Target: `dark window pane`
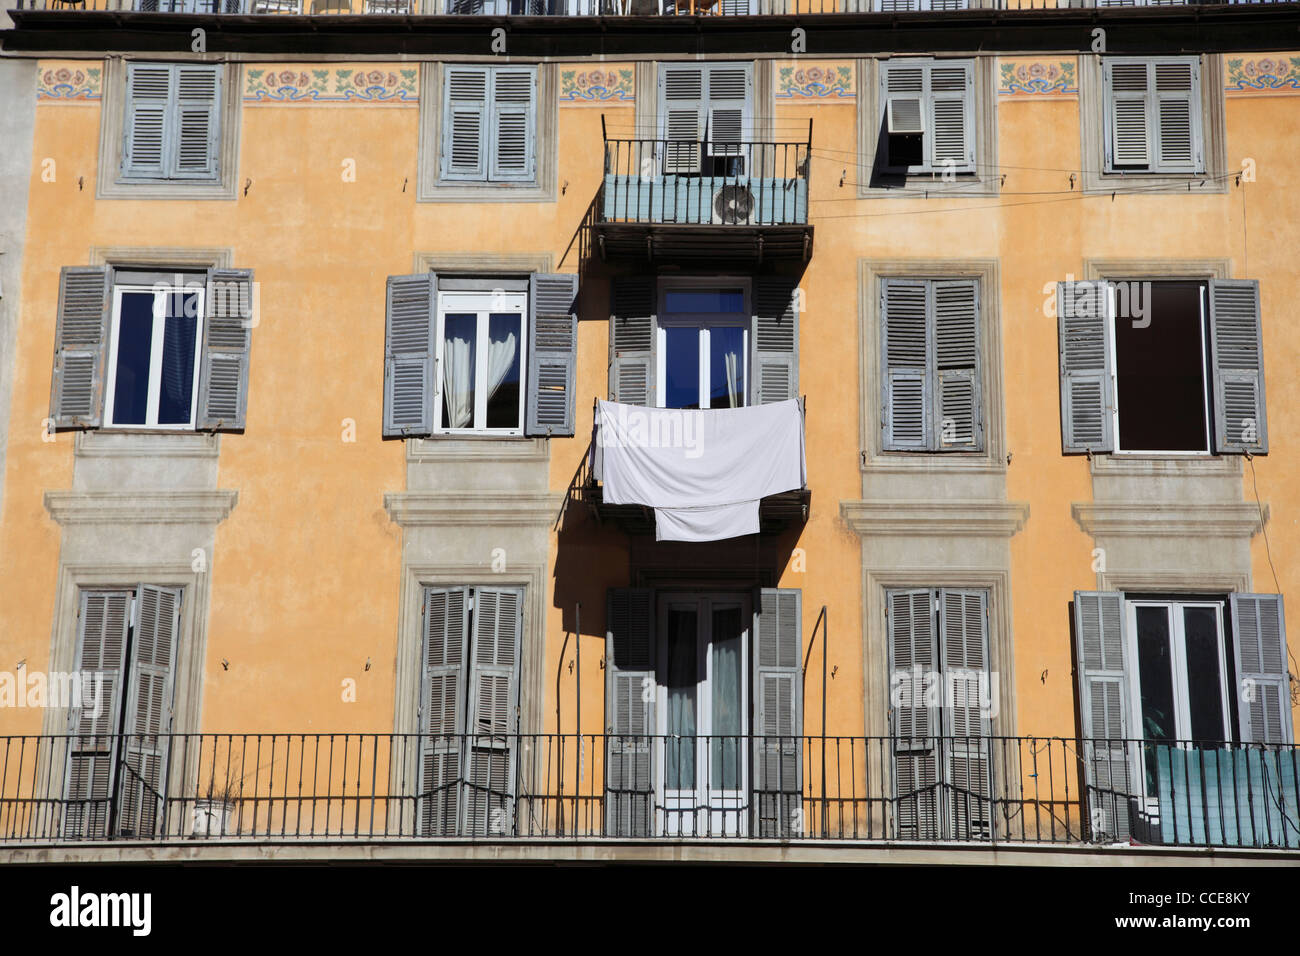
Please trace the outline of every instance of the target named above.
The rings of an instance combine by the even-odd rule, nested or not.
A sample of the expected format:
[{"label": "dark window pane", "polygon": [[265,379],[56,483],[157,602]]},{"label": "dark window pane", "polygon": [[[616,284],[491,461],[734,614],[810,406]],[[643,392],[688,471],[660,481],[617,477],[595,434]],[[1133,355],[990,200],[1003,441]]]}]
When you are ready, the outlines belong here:
[{"label": "dark window pane", "polygon": [[468,428],[474,425],[477,330],[477,315],[473,313],[449,313],[444,318],[444,338],[441,374],[442,378],[442,428]]},{"label": "dark window pane", "polygon": [[153,328],[153,308],[154,296],[152,292],[126,292],[121,298],[117,346],[116,375],[114,394],[113,424],[146,424],[149,378]]},{"label": "dark window pane", "polygon": [[189,424],[192,420],[192,406],[197,322],[198,292],[176,292],[165,295],[166,308],[158,416],[158,424]]},{"label": "dark window pane", "polygon": [[744,308],[744,295],[741,289],[719,289],[705,290],[681,290],[665,292],[665,308],[668,313],[740,313]]},{"label": "dark window pane", "polygon": [[699,329],[692,327],[678,327],[668,326],[665,330],[665,393],[662,406],[669,408],[694,409],[700,407],[699,364]]},{"label": "dark window pane", "polygon": [[744,379],[745,363],[743,329],[738,327],[712,327],[709,332],[710,340],[710,408],[739,407],[745,405],[746,384]]},{"label": "dark window pane", "polygon": [[521,379],[521,318],[519,314],[494,314],[489,316],[489,348],[486,386],[488,391],[486,428],[520,428],[519,394]]},{"label": "dark window pane", "polygon": [[1140,607],[1136,607],[1139,678],[1141,691],[1142,735],[1149,740],[1171,740],[1176,736],[1171,652],[1167,609],[1162,607]]},{"label": "dark window pane", "polygon": [[740,736],[743,732],[741,654],[741,612],[739,607],[714,608],[712,615],[711,681],[712,685],[712,749],[710,759],[711,786],[734,791],[740,787],[740,762],[743,753]]},{"label": "dark window pane", "polygon": [[694,609],[669,608],[667,627],[667,700],[668,704],[666,754],[667,787],[674,789],[695,789],[694,753],[697,724],[696,708],[697,680],[697,613]]},{"label": "dark window pane", "polygon": [[1226,739],[1223,716],[1223,694],[1221,681],[1217,616],[1214,609],[1205,607],[1188,607],[1183,610],[1186,646],[1188,693],[1192,740],[1218,743]]},{"label": "dark window pane", "polygon": [[889,167],[909,167],[920,166],[924,164],[923,138],[920,134],[889,134],[887,139],[888,163]]}]

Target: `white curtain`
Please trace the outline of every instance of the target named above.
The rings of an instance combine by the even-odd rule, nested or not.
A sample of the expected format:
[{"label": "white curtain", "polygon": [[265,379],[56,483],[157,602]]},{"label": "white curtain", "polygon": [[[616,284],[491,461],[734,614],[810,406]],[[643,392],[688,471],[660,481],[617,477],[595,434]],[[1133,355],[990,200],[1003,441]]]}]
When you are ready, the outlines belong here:
[{"label": "white curtain", "polygon": [[487,395],[489,399],[495,394],[513,365],[516,354],[516,337],[515,333],[510,333],[501,341],[494,341],[489,343],[488,356],[488,386]]},{"label": "white curtain", "polygon": [[740,357],[736,351],[729,351],[723,355],[727,380],[728,394],[731,408],[740,407],[743,403],[738,391],[738,376]]},{"label": "white curtain", "polygon": [[474,370],[471,364],[472,344],[469,339],[452,336],[444,339],[443,363],[443,404],[449,428],[462,428],[470,425],[473,418],[472,393]]}]

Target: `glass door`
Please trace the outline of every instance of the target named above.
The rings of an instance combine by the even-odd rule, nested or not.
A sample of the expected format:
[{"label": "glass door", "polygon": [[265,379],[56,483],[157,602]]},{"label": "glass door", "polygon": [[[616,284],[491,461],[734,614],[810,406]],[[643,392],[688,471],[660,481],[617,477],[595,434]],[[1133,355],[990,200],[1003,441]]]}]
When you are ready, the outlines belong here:
[{"label": "glass door", "polygon": [[733,408],[747,405],[749,336],[750,317],[747,310],[745,287],[693,286],[667,287],[663,293],[658,325],[658,394],[660,407],[686,409]]}]

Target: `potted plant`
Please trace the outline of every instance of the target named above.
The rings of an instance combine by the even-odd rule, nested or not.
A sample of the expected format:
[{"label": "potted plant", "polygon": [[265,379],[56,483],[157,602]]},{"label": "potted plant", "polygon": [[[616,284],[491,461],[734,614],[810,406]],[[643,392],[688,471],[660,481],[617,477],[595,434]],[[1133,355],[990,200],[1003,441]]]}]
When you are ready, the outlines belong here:
[{"label": "potted plant", "polygon": [[242,781],[237,775],[229,771],[224,781],[217,780],[214,772],[194,804],[192,833],[196,836],[220,836],[234,834],[232,819],[241,795]]}]

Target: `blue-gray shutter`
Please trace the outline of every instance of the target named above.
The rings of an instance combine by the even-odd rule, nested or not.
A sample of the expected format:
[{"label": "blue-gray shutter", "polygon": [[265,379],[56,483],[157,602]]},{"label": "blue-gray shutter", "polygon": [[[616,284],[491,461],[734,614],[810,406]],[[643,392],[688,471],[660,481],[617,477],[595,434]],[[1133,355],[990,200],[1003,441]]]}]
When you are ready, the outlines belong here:
[{"label": "blue-gray shutter", "polygon": [[489,70],[448,65],[444,69],[444,90],[442,135],[442,178],[446,180],[482,181],[487,179],[489,138]]},{"label": "blue-gray shutter", "polygon": [[525,434],[531,436],[573,436],[575,428],[575,413],[578,275],[574,274],[532,274],[530,278],[528,372]]},{"label": "blue-gray shutter", "polygon": [[930,338],[934,347],[935,374],[932,380],[936,405],[934,448],[938,450],[981,450],[984,444],[981,387],[980,350],[980,301],[978,283],[976,279],[934,280],[931,285],[933,306]]},{"label": "blue-gray shutter", "polygon": [[992,778],[990,700],[991,693],[987,590],[942,589],[939,593],[939,626],[940,644],[946,695],[948,685],[954,688],[952,705],[944,708],[944,735],[949,738],[945,749],[945,785],[948,827],[947,837],[962,840],[983,840],[992,838]]},{"label": "blue-gray shutter", "polygon": [[[896,62],[884,62],[880,64],[880,123],[885,125],[886,131],[923,135],[930,124],[927,120],[926,83],[928,62],[901,58]],[[877,165],[881,170],[894,172],[923,171],[929,155],[923,154],[922,163],[913,167],[890,165],[888,153],[878,158]]]},{"label": "blue-gray shutter", "polygon": [[422,668],[419,712],[420,760],[416,807],[417,830],[420,836],[446,836],[459,834],[462,808],[463,741],[469,644],[469,594],[466,588],[427,588],[423,592],[422,613],[423,617]]},{"label": "blue-gray shutter", "polygon": [[210,269],[206,278],[205,309],[196,428],[201,430],[240,431],[245,429],[254,295],[252,269]]},{"label": "blue-gray shutter", "polygon": [[1057,300],[1060,352],[1062,443],[1064,452],[1110,452],[1114,450],[1113,421],[1114,400],[1110,350],[1110,297],[1107,283],[1099,281],[1058,282]]},{"label": "blue-gray shutter", "polygon": [[737,156],[746,154],[745,144],[752,142],[751,92],[752,78],[749,64],[711,65],[707,70],[707,112],[705,116],[708,156]]},{"label": "blue-gray shutter", "polygon": [[780,838],[804,836],[802,759],[803,753],[802,637],[800,589],[762,588],[758,591],[754,619],[752,659],[753,741],[753,836]]},{"label": "blue-gray shutter", "polygon": [[77,668],[81,674],[102,677],[96,713],[81,706],[69,707],[69,738],[65,779],[65,798],[61,834],[65,839],[102,837],[108,835],[111,796],[116,784],[116,772],[120,740],[118,728],[127,663],[126,656],[131,604],[129,591],[82,591],[80,599],[78,629]]},{"label": "blue-gray shutter", "polygon": [[929,170],[941,173],[949,169],[954,173],[972,173],[976,172],[974,134],[974,64],[970,61],[941,61],[933,62],[926,70],[928,115],[927,141],[925,145]]},{"label": "blue-gray shutter", "polygon": [[1146,60],[1108,59],[1103,61],[1103,78],[1105,145],[1105,171],[1128,169],[1152,169],[1157,165],[1152,133],[1153,118],[1152,113],[1150,65]]},{"label": "blue-gray shutter", "polygon": [[171,135],[171,146],[174,152],[170,159],[170,176],[179,179],[214,180],[218,175],[218,158],[220,138],[221,66],[178,65],[173,67],[175,90],[174,108],[168,120],[174,131]]},{"label": "blue-gray shutter", "polygon": [[161,835],[165,822],[168,763],[172,726],[175,646],[179,635],[181,589],[142,585],[137,588],[135,622],[129,662],[126,719],[124,733],[118,833],[125,836]]},{"label": "blue-gray shutter", "polygon": [[700,66],[662,65],[659,74],[659,98],[660,138],[665,141],[661,172],[665,174],[696,174],[700,173],[701,149],[706,119],[706,70]]},{"label": "blue-gray shutter", "polygon": [[647,588],[612,588],[607,591],[607,612],[605,708],[606,732],[605,836],[645,837],[654,835],[655,807],[655,747],[657,690],[654,657],[654,591]]},{"label": "blue-gray shutter", "polygon": [[535,68],[517,69],[498,68],[491,72],[490,138],[488,180],[495,182],[528,182],[535,179],[536,148],[537,76]]},{"label": "blue-gray shutter", "polygon": [[933,403],[931,388],[927,281],[919,279],[887,278],[882,280],[880,298],[881,330],[881,423],[884,450],[925,450],[934,427],[930,420]]},{"label": "blue-gray shutter", "polygon": [[95,428],[102,424],[110,318],[110,287],[107,267],[65,267],[61,269],[50,406],[50,417],[55,428]]},{"label": "blue-gray shutter", "polygon": [[475,588],[472,594],[470,678],[466,726],[465,831],[471,835],[504,836],[514,834],[515,789],[518,748],[519,669],[521,652],[523,589]]},{"label": "blue-gray shutter", "polygon": [[799,315],[797,307],[797,287],[794,280],[778,277],[760,277],[755,280],[749,394],[749,402],[754,405],[780,402],[799,397]]},{"label": "blue-gray shutter", "polygon": [[1236,694],[1241,742],[1290,746],[1294,741],[1290,681],[1282,596],[1274,594],[1234,594],[1230,595],[1232,629],[1235,641]]},{"label": "blue-gray shutter", "polygon": [[1129,798],[1138,796],[1140,787],[1132,729],[1129,725],[1130,701],[1123,595],[1118,592],[1074,592],[1074,623],[1076,650],[1076,676],[1082,739],[1082,755],[1090,831],[1095,841],[1126,842],[1130,834]]},{"label": "blue-gray shutter", "polygon": [[431,435],[433,428],[433,410],[436,390],[435,355],[437,280],[433,272],[405,276],[391,276],[387,278],[383,429],[383,437],[419,437]]},{"label": "blue-gray shutter", "polygon": [[1158,58],[1151,63],[1153,73],[1151,114],[1156,126],[1154,168],[1160,172],[1189,173],[1204,171],[1200,100],[1200,57],[1181,58]]},{"label": "blue-gray shutter", "polygon": [[1215,425],[1215,450],[1220,453],[1268,454],[1268,445],[1259,285],[1257,280],[1228,280],[1216,279],[1209,282],[1210,320],[1213,380],[1213,402]]},{"label": "blue-gray shutter", "polygon": [[612,402],[651,407],[655,406],[656,376],[654,364],[654,344],[657,325],[653,277],[614,278],[611,288],[609,395]]},{"label": "blue-gray shutter", "polygon": [[938,743],[941,730],[939,710],[930,706],[926,696],[926,684],[938,671],[939,665],[933,591],[929,589],[887,590],[886,600],[891,698],[889,712],[893,754],[897,836],[902,839],[937,839],[939,835],[939,790]]},{"label": "blue-gray shutter", "polygon": [[171,65],[151,63],[128,63],[126,83],[127,92],[121,170],[125,178],[155,179],[166,178],[170,171],[170,158],[174,151],[173,140],[176,132],[174,120],[174,71]]}]

